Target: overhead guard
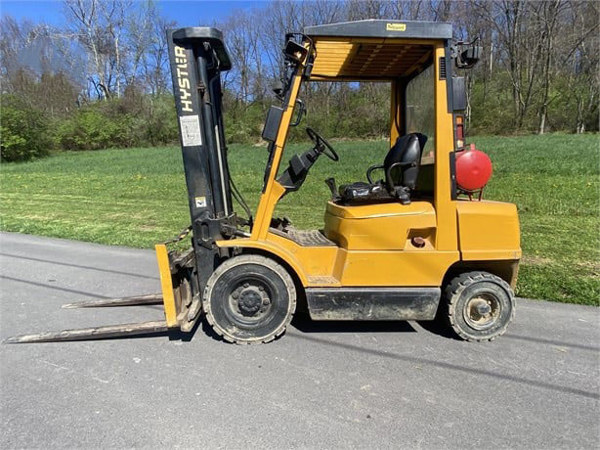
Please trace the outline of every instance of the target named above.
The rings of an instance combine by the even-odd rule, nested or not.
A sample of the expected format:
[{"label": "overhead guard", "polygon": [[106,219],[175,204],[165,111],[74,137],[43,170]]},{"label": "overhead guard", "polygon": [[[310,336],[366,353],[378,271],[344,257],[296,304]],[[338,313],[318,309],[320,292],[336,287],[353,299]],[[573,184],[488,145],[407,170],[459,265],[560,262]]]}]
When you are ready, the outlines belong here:
[{"label": "overhead guard", "polygon": [[425,22],[390,20],[369,19],[360,21],[348,22],[343,22],[311,26],[304,27],[304,33],[309,36],[314,37],[320,36],[343,37],[380,38],[410,38],[435,39],[452,39],[452,25],[448,23],[434,22]]}]

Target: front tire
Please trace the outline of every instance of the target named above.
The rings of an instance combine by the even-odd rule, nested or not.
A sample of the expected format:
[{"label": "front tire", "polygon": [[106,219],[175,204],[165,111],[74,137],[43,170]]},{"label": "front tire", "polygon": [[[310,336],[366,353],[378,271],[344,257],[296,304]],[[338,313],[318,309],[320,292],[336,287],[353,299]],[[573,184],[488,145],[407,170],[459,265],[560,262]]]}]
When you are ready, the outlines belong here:
[{"label": "front tire", "polygon": [[472,341],[490,341],[504,333],[515,314],[515,304],[514,295],[509,285],[502,279],[489,273],[477,271],[464,273],[452,279],[445,289],[445,296],[447,311],[446,318],[454,332],[463,340]]},{"label": "front tire", "polygon": [[257,255],[242,255],[230,258],[218,267],[208,280],[203,297],[203,308],[208,322],[217,334],[232,343],[245,344],[268,342],[283,334],[294,313],[296,305],[296,292],[293,280],[287,271],[278,263],[268,258]]}]

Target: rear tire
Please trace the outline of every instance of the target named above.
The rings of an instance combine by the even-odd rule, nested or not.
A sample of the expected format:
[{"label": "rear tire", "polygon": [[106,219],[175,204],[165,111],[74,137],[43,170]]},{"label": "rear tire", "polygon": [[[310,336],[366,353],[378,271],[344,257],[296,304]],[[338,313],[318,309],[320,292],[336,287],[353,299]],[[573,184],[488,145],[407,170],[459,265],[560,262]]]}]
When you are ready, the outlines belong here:
[{"label": "rear tire", "polygon": [[477,271],[464,273],[451,280],[444,292],[446,303],[446,319],[454,332],[462,339],[468,341],[490,341],[504,333],[515,315],[515,304],[514,295],[509,285],[502,279],[489,273]]},{"label": "rear tire", "polygon": [[296,292],[293,280],[289,274],[281,265],[270,259],[259,255],[243,255],[230,258],[218,267],[208,280],[203,297],[203,308],[208,322],[213,328],[215,332],[229,342],[241,344],[266,343],[283,334],[294,313],[296,305]]}]

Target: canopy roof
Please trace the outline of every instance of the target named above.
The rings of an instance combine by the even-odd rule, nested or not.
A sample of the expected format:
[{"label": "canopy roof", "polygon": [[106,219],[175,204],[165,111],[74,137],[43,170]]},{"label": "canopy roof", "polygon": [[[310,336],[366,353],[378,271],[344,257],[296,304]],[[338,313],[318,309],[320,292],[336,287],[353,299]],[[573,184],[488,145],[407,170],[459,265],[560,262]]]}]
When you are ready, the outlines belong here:
[{"label": "canopy roof", "polygon": [[434,43],[452,38],[452,29],[450,24],[430,22],[371,20],[355,21],[306,27],[303,31],[315,42],[316,56],[311,76],[311,80],[328,80],[333,78],[351,80],[388,80],[400,77],[405,77],[419,72],[431,63]]}]

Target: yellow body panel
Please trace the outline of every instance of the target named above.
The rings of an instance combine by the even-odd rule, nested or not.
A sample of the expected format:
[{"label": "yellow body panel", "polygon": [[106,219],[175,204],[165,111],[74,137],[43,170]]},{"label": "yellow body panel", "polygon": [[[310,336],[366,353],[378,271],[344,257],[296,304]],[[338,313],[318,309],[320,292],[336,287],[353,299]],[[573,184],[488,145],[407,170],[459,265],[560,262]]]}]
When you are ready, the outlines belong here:
[{"label": "yellow body panel", "polygon": [[459,227],[459,239],[461,255],[463,260],[518,260],[521,256],[519,224],[517,210],[514,204],[489,201],[465,201],[456,202]]},{"label": "yellow body panel", "polygon": [[334,246],[308,247],[299,245],[295,242],[291,240],[273,233],[268,233],[267,240],[270,244],[284,248],[291,254],[302,268],[307,278],[307,284],[312,285],[320,285],[324,284],[329,285],[339,285],[338,280],[332,280],[333,274],[333,270],[338,254],[338,248]]},{"label": "yellow body panel", "polygon": [[177,318],[177,310],[175,302],[172,280],[168,252],[165,244],[156,244],[155,248],[159,270],[165,315],[167,326],[171,328],[179,326]]},{"label": "yellow body panel", "polygon": [[[305,287],[334,286],[439,286],[448,268],[459,259],[459,251],[436,251],[434,247],[436,220],[432,204],[428,202],[414,202],[408,205],[396,203],[375,204],[360,206],[343,206],[328,202],[325,220],[325,235],[338,245],[317,247],[300,245],[291,239],[269,232],[264,240],[238,239],[216,242],[221,247],[233,247],[259,250],[273,255],[282,260],[291,267]],[[413,237],[423,237],[426,246],[418,248],[412,242]]]},{"label": "yellow body panel", "polygon": [[415,249],[409,239],[418,236],[425,238],[427,250],[432,250],[434,245],[436,222],[435,214],[432,204],[428,202],[414,202],[408,205],[393,203],[374,204],[361,206],[343,206],[329,202],[326,209],[324,233],[327,237],[337,243],[340,247],[350,250],[410,250]]},{"label": "yellow body panel", "polygon": [[303,287],[376,286],[439,286],[448,268],[459,259],[459,252],[439,252],[427,247],[421,249],[413,248],[406,250],[350,250],[335,246],[312,247],[299,245],[294,241],[269,232],[266,240],[238,239],[218,241],[217,246],[224,248],[232,248],[256,250],[270,254],[284,261],[298,277]]},{"label": "yellow body panel", "polygon": [[440,286],[445,273],[450,266],[459,259],[459,252],[442,252],[426,250],[413,250],[411,251],[349,251],[345,262],[341,280],[342,286]]},{"label": "yellow body panel", "polygon": [[256,250],[270,254],[284,261],[295,272],[303,286],[340,286],[339,280],[333,278],[333,270],[339,250],[336,246],[312,247],[304,247],[291,240],[269,232],[265,240],[256,240],[249,238],[216,241],[217,245],[222,248],[232,248]]}]

